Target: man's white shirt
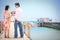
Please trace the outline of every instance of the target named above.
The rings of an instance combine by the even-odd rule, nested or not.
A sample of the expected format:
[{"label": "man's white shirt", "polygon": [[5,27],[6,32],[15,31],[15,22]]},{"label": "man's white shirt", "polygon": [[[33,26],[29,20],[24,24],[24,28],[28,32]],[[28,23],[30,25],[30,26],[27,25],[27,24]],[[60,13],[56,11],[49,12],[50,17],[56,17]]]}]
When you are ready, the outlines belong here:
[{"label": "man's white shirt", "polygon": [[15,11],[15,17],[18,21],[22,21],[22,14],[23,12],[21,8],[19,7],[20,8],[16,8]]}]

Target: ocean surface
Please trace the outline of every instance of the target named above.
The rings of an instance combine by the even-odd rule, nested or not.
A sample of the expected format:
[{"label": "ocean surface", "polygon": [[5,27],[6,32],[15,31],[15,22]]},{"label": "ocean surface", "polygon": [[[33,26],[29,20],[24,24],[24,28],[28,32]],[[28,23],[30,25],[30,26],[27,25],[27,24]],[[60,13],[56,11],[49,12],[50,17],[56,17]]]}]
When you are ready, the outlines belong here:
[{"label": "ocean surface", "polygon": [[51,28],[44,27],[40,27],[34,26],[36,27],[31,27],[31,34],[30,32],[31,38],[33,40],[60,40],[60,30],[55,29]]}]

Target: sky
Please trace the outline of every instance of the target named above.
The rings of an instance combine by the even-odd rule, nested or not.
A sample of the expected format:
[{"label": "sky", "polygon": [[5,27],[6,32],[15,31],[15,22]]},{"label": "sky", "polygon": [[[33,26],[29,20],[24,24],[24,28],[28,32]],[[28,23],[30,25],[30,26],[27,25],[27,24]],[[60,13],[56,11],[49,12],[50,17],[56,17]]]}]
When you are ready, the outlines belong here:
[{"label": "sky", "polygon": [[38,18],[49,18],[53,20],[55,22],[60,22],[60,4],[59,6],[60,1],[58,0],[0,0],[0,21],[3,21],[4,20],[3,13],[5,6],[5,5],[9,5],[10,7],[10,11],[12,11],[16,8],[15,7],[14,3],[19,2],[23,11],[23,16],[22,14],[23,21],[37,21]]}]

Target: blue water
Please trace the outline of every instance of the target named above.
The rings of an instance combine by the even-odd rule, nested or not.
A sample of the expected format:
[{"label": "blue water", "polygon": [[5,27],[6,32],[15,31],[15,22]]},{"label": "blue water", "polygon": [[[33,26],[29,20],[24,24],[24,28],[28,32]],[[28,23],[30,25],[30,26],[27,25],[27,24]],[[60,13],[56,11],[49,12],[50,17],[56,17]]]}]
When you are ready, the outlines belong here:
[{"label": "blue water", "polygon": [[34,40],[60,40],[60,30],[53,29],[51,28],[43,27],[39,27],[35,26],[37,27],[31,27],[31,39]]}]

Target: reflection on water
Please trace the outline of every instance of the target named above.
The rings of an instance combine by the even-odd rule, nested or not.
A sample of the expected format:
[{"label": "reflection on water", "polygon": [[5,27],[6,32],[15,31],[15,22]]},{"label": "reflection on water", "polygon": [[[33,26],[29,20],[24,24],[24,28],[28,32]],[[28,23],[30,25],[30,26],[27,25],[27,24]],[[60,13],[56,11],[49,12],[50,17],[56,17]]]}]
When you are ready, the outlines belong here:
[{"label": "reflection on water", "polygon": [[60,40],[60,30],[58,30],[50,28],[42,27],[34,27],[32,28],[31,29],[31,39],[34,40]]}]

